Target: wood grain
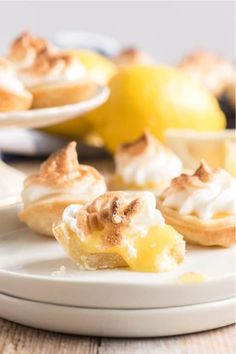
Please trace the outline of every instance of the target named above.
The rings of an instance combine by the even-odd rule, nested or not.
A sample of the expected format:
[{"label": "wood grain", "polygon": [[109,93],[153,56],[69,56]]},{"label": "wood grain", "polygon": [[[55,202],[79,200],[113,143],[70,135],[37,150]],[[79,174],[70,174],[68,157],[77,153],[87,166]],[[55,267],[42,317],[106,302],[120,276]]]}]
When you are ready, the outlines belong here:
[{"label": "wood grain", "polygon": [[0,353],[3,354],[232,354],[236,352],[235,331],[236,327],[234,325],[215,330],[193,334],[161,338],[141,339],[116,339],[102,338],[75,336],[49,332],[30,328],[23,326],[1,319],[0,320]]}]

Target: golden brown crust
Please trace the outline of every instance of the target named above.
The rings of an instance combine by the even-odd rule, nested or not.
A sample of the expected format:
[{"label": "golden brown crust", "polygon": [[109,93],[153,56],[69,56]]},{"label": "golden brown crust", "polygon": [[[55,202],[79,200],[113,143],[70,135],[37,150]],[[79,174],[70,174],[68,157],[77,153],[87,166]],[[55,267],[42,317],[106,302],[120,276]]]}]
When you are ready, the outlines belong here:
[{"label": "golden brown crust", "polygon": [[171,208],[167,207],[163,205],[163,200],[160,196],[157,200],[157,206],[161,212],[165,219],[166,223],[170,225],[183,235],[185,240],[190,243],[197,244],[205,246],[215,246],[230,247],[236,243],[236,233],[235,218],[236,217],[232,216],[216,219],[207,220],[207,221],[199,219],[198,217],[190,215],[181,215],[175,210]]},{"label": "golden brown crust", "polygon": [[31,204],[22,210],[19,214],[19,219],[24,222],[33,230],[41,234],[49,236],[53,236],[52,227],[54,223],[58,222],[61,218],[64,210],[67,206],[71,204],[76,203],[84,204],[84,201],[79,201],[76,197],[65,195],[66,196],[56,195],[51,196],[43,198],[40,200]]},{"label": "golden brown crust", "polygon": [[81,180],[89,175],[93,177],[96,181],[103,180],[103,176],[94,168],[92,166],[82,165],[79,164],[76,149],[76,142],[70,142],[66,147],[53,153],[46,161],[41,164],[40,168],[39,173],[30,176],[26,179],[25,183],[25,187],[26,187],[32,184],[41,184],[54,187],[65,188],[74,184],[75,181]]},{"label": "golden brown crust", "polygon": [[0,87],[0,112],[4,112],[17,111],[27,110],[31,107],[32,101],[32,96],[30,92],[26,91],[26,90],[21,93],[11,92],[5,89]]},{"label": "golden brown crust", "polygon": [[82,230],[85,235],[88,235],[99,230],[103,230],[103,241],[105,246],[114,246],[120,244],[124,230],[129,227],[131,220],[141,207],[141,201],[139,197],[135,196],[120,191],[118,192],[108,192],[99,197],[85,208],[81,209],[77,219],[77,227]]},{"label": "golden brown crust", "polygon": [[63,84],[43,85],[28,89],[33,94],[33,101],[32,108],[43,108],[56,107],[73,104],[83,101],[92,97],[96,92],[99,86],[95,83],[90,81],[83,81],[85,82],[69,83]]},{"label": "golden brown crust", "polygon": [[110,254],[102,253],[90,253],[86,252],[82,249],[81,244],[80,238],[75,235],[64,223],[60,222],[54,224],[53,229],[53,233],[57,240],[65,249],[70,256],[78,265],[84,269],[91,270],[122,267],[127,267],[127,264],[122,257],[117,254],[109,253]]}]

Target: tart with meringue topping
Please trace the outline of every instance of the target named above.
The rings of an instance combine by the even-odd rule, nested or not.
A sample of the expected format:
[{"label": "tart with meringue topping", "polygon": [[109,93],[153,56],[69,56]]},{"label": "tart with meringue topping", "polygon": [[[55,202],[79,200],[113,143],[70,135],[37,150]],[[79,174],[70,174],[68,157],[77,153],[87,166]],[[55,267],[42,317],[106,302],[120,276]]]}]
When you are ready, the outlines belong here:
[{"label": "tart with meringue topping", "polygon": [[81,205],[71,205],[66,208],[60,221],[53,226],[53,232],[57,240],[64,248],[70,257],[83,269],[92,270],[105,268],[128,267],[134,271],[153,272],[161,272],[168,271],[174,268],[183,261],[185,252],[185,243],[181,235],[174,230],[171,226],[166,225],[160,211],[156,209],[156,203],[154,195],[150,192],[139,192],[135,193],[129,192],[118,191],[116,192],[107,192],[85,206]]},{"label": "tart with meringue topping", "polygon": [[90,97],[97,91],[97,84],[89,79],[88,78],[85,67],[71,53],[57,52],[52,52],[46,49],[39,53],[34,62],[33,65],[20,71],[18,75],[21,81],[33,95],[33,103],[32,108],[41,108],[59,106],[77,103]]},{"label": "tart with meringue topping", "polygon": [[157,203],[158,207],[161,211],[167,223],[173,226],[177,231],[182,233],[186,241],[192,243],[207,246],[215,246],[229,247],[235,244],[236,238],[236,179],[229,174],[225,170],[218,168],[211,168],[202,161],[200,165],[193,175],[182,174],[178,177],[173,179],[170,185],[159,197]]},{"label": "tart with meringue topping", "polygon": [[18,79],[14,69],[11,64],[8,60],[4,58],[0,58],[0,112],[15,111],[25,110],[30,108],[32,101],[32,96],[30,92],[26,90],[22,84]]},{"label": "tart with meringue topping", "polygon": [[117,56],[113,58],[114,63],[120,68],[126,67],[128,65],[141,65],[139,64],[146,65],[151,65],[155,64],[155,62],[153,58],[144,52],[136,48],[130,47],[122,50]]},{"label": "tart with meringue topping", "polygon": [[40,167],[39,173],[27,177],[24,183],[24,188],[22,194],[22,198],[24,206],[19,215],[20,220],[26,223],[32,229],[42,234],[53,236],[52,229],[52,224],[60,218],[66,206],[73,203],[85,204],[102,194],[106,191],[106,185],[103,176],[93,167],[79,164],[77,157],[76,146],[76,142],[71,142],[65,148],[58,151],[51,155]]},{"label": "tart with meringue topping", "polygon": [[210,52],[204,51],[198,51],[192,53],[183,59],[181,63],[180,62],[178,66],[187,74],[194,80],[201,83],[209,89],[214,95],[218,97],[222,95],[229,86],[233,86],[235,91],[235,77],[236,71],[234,63],[222,57]]},{"label": "tart with meringue topping", "polygon": [[174,153],[159,142],[153,135],[146,131],[139,139],[131,143],[121,145],[117,150],[114,157],[115,161],[115,167],[116,171],[110,182],[111,189],[144,190],[150,190],[158,194],[167,186],[172,178],[179,175],[182,170],[182,164],[180,159]]},{"label": "tart with meringue topping", "polygon": [[36,37],[27,32],[25,32],[15,39],[11,45],[9,53],[8,58],[12,63],[17,71],[23,69],[33,66],[35,60],[40,52],[46,49],[54,51],[55,49],[49,42],[42,38]]}]

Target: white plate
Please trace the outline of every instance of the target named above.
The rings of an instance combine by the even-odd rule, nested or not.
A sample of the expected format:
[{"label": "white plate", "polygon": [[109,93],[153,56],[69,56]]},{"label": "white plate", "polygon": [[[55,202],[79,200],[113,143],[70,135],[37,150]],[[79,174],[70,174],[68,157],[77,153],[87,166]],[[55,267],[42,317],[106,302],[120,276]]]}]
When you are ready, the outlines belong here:
[{"label": "white plate", "polygon": [[176,335],[207,330],[224,326],[231,324],[235,322],[235,299],[229,299],[222,301],[208,303],[204,304],[171,308],[132,310],[96,309],[65,306],[61,306],[29,301],[0,294],[0,317],[25,325],[51,331],[62,332],[74,334],[100,336],[125,337],[146,337]]},{"label": "white plate", "polygon": [[[216,248],[187,247],[186,259],[184,263],[176,269],[170,272],[161,274],[132,272],[127,269],[92,271],[82,271],[69,259],[60,246],[54,239],[35,234],[17,221],[16,213],[19,206],[14,205],[0,210],[0,292],[14,296],[31,300],[72,306],[106,308],[150,308],[180,306],[215,301],[233,297],[235,293],[235,248],[226,249]],[[201,283],[181,283],[178,277],[189,272],[197,272],[205,275],[206,279]],[[58,272],[61,266],[65,266],[65,272]]]},{"label": "white plate", "polygon": [[97,91],[94,96],[88,99],[75,104],[67,105],[56,107],[49,108],[35,109],[25,111],[9,112],[0,112],[0,127],[19,127],[36,128],[43,127],[63,122],[70,119],[77,117],[99,106],[106,101],[109,95],[109,89],[106,87],[98,87]]}]

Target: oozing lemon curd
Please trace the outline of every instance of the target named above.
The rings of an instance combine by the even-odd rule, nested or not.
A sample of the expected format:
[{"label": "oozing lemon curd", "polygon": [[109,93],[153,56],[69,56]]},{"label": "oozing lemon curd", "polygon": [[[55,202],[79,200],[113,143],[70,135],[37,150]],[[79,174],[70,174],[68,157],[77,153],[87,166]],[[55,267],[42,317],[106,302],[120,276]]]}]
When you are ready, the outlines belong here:
[{"label": "oozing lemon curd", "polygon": [[219,213],[215,213],[213,216],[213,220],[214,219],[224,218],[230,215],[229,213],[225,212],[217,212]]},{"label": "oozing lemon curd", "polygon": [[188,272],[190,273],[186,273],[180,276],[178,279],[181,283],[200,283],[204,281],[206,277],[203,274],[194,272]]},{"label": "oozing lemon curd", "polygon": [[72,236],[73,231],[70,230],[70,243],[69,247],[71,256],[75,259],[78,258],[77,251],[79,249],[90,254],[106,253],[107,254],[117,254],[121,256],[132,270],[144,272],[159,272],[171,269],[183,259],[173,258],[177,242],[180,240],[181,236],[169,225],[165,225],[164,227],[156,226],[150,227],[146,235],[142,236],[138,233],[125,233],[122,237],[122,242],[118,245],[106,247],[103,242],[102,233],[103,232],[97,231],[89,235],[82,241],[76,235]]}]

